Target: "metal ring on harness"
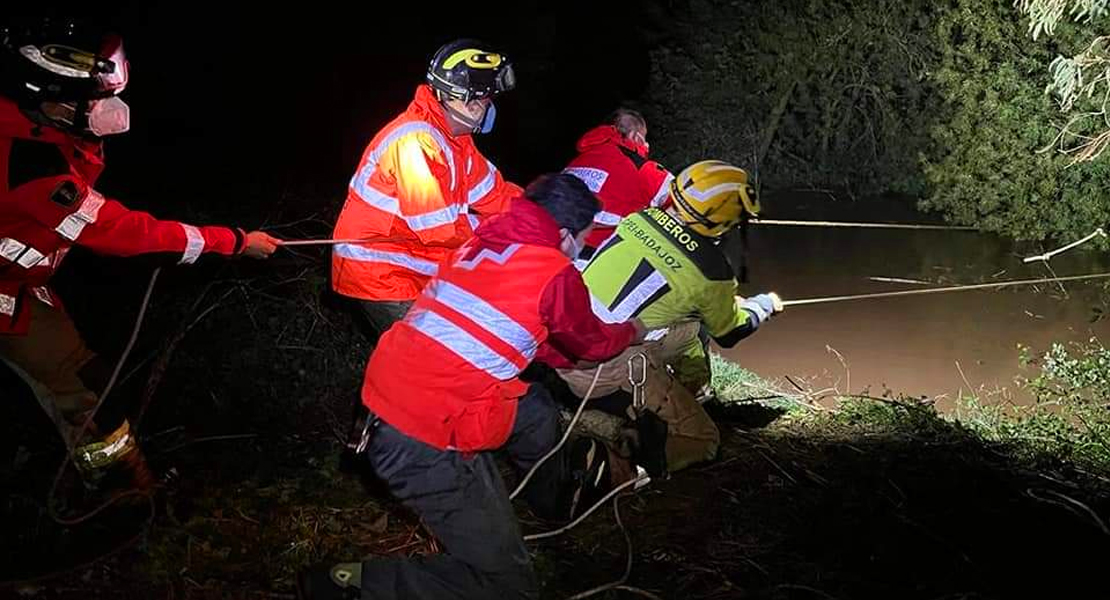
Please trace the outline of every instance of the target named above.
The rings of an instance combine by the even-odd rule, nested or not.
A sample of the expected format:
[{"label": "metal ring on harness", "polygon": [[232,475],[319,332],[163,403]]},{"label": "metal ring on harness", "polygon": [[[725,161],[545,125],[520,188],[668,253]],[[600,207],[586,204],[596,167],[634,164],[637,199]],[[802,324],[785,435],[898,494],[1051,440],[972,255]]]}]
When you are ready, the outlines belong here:
[{"label": "metal ring on harness", "polygon": [[[627,362],[629,371],[628,380],[632,387],[632,405],[634,410],[639,411],[643,409],[646,404],[643,392],[643,388],[646,382],[648,363],[647,357],[642,351],[629,357]],[[640,359],[640,368],[638,380],[636,376],[636,358]]]},{"label": "metal ring on harness", "polygon": [[365,419],[362,428],[360,438],[355,448],[356,454],[361,455],[367,449],[370,439],[370,431],[373,423],[371,419]]},{"label": "metal ring on harness", "polygon": [[374,414],[360,405],[357,410],[355,419],[352,425],[352,429],[346,444],[347,448],[357,456],[361,455],[367,449],[375,429],[379,422],[379,418]]}]

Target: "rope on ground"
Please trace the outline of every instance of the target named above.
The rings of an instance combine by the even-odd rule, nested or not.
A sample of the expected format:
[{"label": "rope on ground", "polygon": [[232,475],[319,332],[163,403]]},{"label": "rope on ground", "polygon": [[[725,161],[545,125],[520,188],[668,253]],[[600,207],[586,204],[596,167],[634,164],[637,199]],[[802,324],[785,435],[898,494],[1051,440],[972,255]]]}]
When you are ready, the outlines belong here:
[{"label": "rope on ground", "polygon": [[40,575],[35,577],[21,580],[10,580],[0,581],[0,588],[7,587],[19,587],[32,585],[68,574],[77,572],[90,567],[101,561],[116,555],[137,543],[145,534],[148,529],[152,526],[156,513],[153,496],[146,494],[146,498],[149,503],[149,516],[144,526],[139,532],[125,540],[110,550],[80,564]]},{"label": "rope on ground", "polygon": [[[153,494],[147,490],[131,490],[114,494],[99,506],[77,517],[64,518],[58,515],[54,501],[61,480],[67,467],[73,461],[72,448],[77,447],[86,433],[95,416],[112,390],[132,349],[136,343],[161,267],[154,269],[149,281],[129,340],[95,406],[84,421],[71,445],[66,443],[66,455],[61,462],[47,497],[47,511],[52,520],[63,526],[73,526],[86,522],[112,505],[126,498],[133,497],[142,497],[147,501],[148,513],[146,522],[140,531],[112,549],[78,565],[54,571],[29,579],[0,581],[0,587],[29,585],[87,568],[132,546],[143,537],[152,525],[157,513]],[[138,435],[133,431],[130,435]]]},{"label": "rope on ground", "polygon": [[612,490],[605,496],[581,515],[569,524],[558,529],[542,533],[524,536],[524,541],[533,541],[557,536],[571,529],[579,524],[606,502],[628,487],[632,486],[647,478],[647,474],[640,474],[640,475],[623,483]]},{"label": "rope on ground", "polygon": [[510,500],[513,500],[523,489],[532,477],[542,465],[562,448],[580,417],[588,401],[591,397],[598,381],[603,367],[608,363],[602,363],[597,366],[594,376],[588,389],[575,414],[566,429],[563,436],[559,442],[532,467],[510,495]]},{"label": "rope on ground", "polygon": [[[89,412],[71,445],[66,443],[66,455],[60,464],[47,498],[48,515],[57,523],[64,526],[73,526],[87,521],[122,499],[134,496],[147,496],[151,510],[151,520],[153,520],[154,504],[149,491],[143,490],[130,490],[112,495],[103,503],[91,510],[77,517],[65,518],[58,514],[54,501],[58,487],[67,467],[73,460],[73,449],[77,448],[112,389],[126,361],[136,342],[161,268],[152,271],[130,338],[94,408]],[[138,435],[135,430],[128,435]]]},{"label": "rope on ground", "polygon": [[627,555],[626,566],[624,572],[620,578],[614,581],[571,596],[567,600],[580,600],[616,587],[625,583],[630,575],[633,561],[633,550],[630,536],[620,517],[619,510],[619,497],[613,497],[613,508],[615,520],[625,539],[627,550]]},{"label": "rope on ground", "polygon": [[[592,381],[575,414],[567,427],[561,440],[533,466],[510,495],[510,500],[514,499],[523,489],[531,478],[545,462],[553,456],[562,448],[580,417],[587,403],[594,391],[602,370],[607,363],[602,363],[597,366]],[[616,487],[571,523],[557,530],[525,536],[524,541],[531,541],[559,535],[576,526],[610,499],[623,490],[638,483],[648,477],[643,473]]]},{"label": "rope on ground", "polygon": [[631,586],[625,585],[619,585],[613,589],[627,592],[654,600],[664,600],[661,597],[648,591]]},{"label": "rope on ground", "polygon": [[[1089,517],[1105,535],[1110,535],[1110,530],[1102,519],[1087,505],[1075,499],[1061,493],[1046,489],[1040,490],[1029,487],[1026,491],[1026,495],[1038,501],[1060,506],[1081,517]],[[1049,498],[1045,498],[1037,493],[1040,491],[1051,495],[1061,500],[1054,500]],[[1076,507],[1085,511],[1081,513]]]},{"label": "rope on ground", "polygon": [[203,437],[190,440],[176,445],[163,451],[165,453],[169,453],[194,444],[216,441],[224,441],[248,439],[252,439],[259,436],[255,433],[243,434],[221,435]]},{"label": "rope on ground", "polygon": [[[633,557],[633,550],[630,537],[620,518],[618,493],[646,479],[646,474],[641,474],[616,487],[572,522],[556,530],[524,536],[524,541],[533,541],[558,536],[578,525],[609,500],[612,499],[615,519],[625,538],[628,550],[626,568],[623,575],[616,581],[593,588],[570,597],[568,600],[580,600],[611,589],[621,590],[639,594],[651,598],[657,598],[654,594],[629,586],[624,585],[630,575]],[[559,442],[532,467],[510,495],[510,500],[514,499],[524,488],[531,478],[545,462],[557,453],[564,445],[584,410],[595,389],[601,373],[607,363],[602,363],[597,366],[590,385]]]},{"label": "rope on ground", "polygon": [[571,596],[566,600],[580,600],[610,590],[620,590],[656,600],[662,599],[648,591],[633,587],[626,584],[631,572],[633,561],[634,552],[631,538],[621,519],[619,511],[619,503],[620,497],[613,497],[613,508],[615,520],[625,539],[627,551],[626,567],[621,577],[614,581]]},{"label": "rope on ground", "polygon": [[821,590],[807,586],[796,584],[781,584],[775,586],[774,590],[787,589],[805,591],[829,600],[838,600],[837,598]]}]

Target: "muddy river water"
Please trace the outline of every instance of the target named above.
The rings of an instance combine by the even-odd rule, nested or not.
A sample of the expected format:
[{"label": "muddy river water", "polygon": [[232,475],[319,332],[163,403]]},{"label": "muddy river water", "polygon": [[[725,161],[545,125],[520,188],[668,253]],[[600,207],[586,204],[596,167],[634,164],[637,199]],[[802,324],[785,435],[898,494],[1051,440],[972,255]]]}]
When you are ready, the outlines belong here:
[{"label": "muddy river water", "polygon": [[[958,394],[972,391],[991,401],[1027,402],[1029,397],[1014,380],[1035,374],[1031,368],[1022,369],[1019,358],[1021,345],[1039,353],[1054,343],[1110,336],[1110,317],[1102,319],[1101,282],[1057,283],[997,289],[838,302],[790,307],[733,349],[723,351],[724,356],[769,379],[791,386],[785,376],[812,390],[835,389],[841,392],[900,395],[933,398],[941,409],[951,409]],[[1053,248],[1011,242],[987,233],[960,231],[754,226],[749,229],[749,282],[741,287],[746,294],[776,290],[785,300],[1046,277],[1110,272],[1110,253],[1073,250],[1053,257],[1049,263],[1023,263],[1022,258]],[[838,215],[805,210],[802,202],[792,210],[780,212],[779,218],[824,218]],[[924,222],[926,216],[903,212],[895,220]],[[913,280],[923,283],[894,283],[873,278]],[[856,220],[865,215],[844,213],[838,216]]]}]

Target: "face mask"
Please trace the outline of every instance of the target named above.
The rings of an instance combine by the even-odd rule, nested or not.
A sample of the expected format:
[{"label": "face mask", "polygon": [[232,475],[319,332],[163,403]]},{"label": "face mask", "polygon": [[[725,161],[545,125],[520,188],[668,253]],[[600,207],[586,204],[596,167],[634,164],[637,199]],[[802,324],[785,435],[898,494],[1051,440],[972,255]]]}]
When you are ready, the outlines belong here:
[{"label": "face mask", "polygon": [[496,108],[494,104],[490,103],[486,110],[477,133],[486,134],[490,133],[492,131],[496,117]]},{"label": "face mask", "polygon": [[90,108],[88,115],[88,129],[97,136],[104,136],[123,133],[129,130],[129,106],[117,97],[113,96],[108,98],[95,101]]},{"label": "face mask", "polygon": [[647,157],[650,151],[650,145],[647,141],[644,135],[636,131],[631,134],[628,139],[641,151],[642,156]]},{"label": "face mask", "polygon": [[568,233],[562,238],[565,240],[569,239],[571,249],[569,253],[564,250],[568,257],[573,260],[577,258],[581,254],[582,248],[579,244],[576,237]]}]

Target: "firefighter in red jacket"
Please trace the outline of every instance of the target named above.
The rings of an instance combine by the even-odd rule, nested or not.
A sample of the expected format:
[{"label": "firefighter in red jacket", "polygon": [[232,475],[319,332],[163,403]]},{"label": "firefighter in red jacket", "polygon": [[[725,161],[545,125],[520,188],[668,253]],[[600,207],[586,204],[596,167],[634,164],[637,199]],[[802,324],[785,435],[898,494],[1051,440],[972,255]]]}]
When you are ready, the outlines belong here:
[{"label": "firefighter in red jacket", "polygon": [[404,315],[429,278],[435,275],[438,263],[471,237],[480,217],[503,211],[510,199],[520,194],[520,187],[505,181],[496,167],[477,150],[472,135],[490,133],[496,116],[495,97],[515,86],[512,64],[507,57],[474,40],[464,39],[443,45],[432,58],[427,71],[427,83],[418,86],[408,109],[388,124],[371,140],[351,181],[348,196],[336,224],[334,238],[367,241],[337,244],[333,250],[332,283],[336,293],[353,299],[378,336]]},{"label": "firefighter in red jacket", "polygon": [[264,233],[159,220],[143,212],[133,211],[98,192],[94,185],[104,166],[101,137],[128,130],[128,107],[118,96],[128,81],[128,65],[120,38],[68,21],[43,20],[23,23],[0,30],[2,86],[0,100],[0,357],[28,382],[60,430],[88,484],[111,472],[136,485],[148,483],[149,475],[122,411],[113,401],[102,409],[82,441],[72,439],[97,403],[97,393],[103,389],[108,369],[85,345],[48,282],[72,246],[79,245],[103,254],[122,256],[157,253],[170,255],[176,263],[191,264],[203,254],[269,256],[280,242]]},{"label": "firefighter in red jacket", "polygon": [[[364,452],[372,468],[401,502],[415,511],[446,548],[446,553],[411,561],[392,558],[309,570],[299,579],[300,598],[322,600],[357,597],[387,600],[418,598],[535,598],[539,587],[508,493],[494,460],[493,451],[502,448],[523,473],[555,446],[559,435],[557,411],[550,395],[540,384],[526,385],[518,376],[532,360],[563,367],[575,360],[603,361],[644,337],[640,322],[606,325],[592,314],[588,291],[573,263],[600,204],[581,181],[564,173],[540,177],[503,213],[480,225],[474,238],[445,261],[402,320],[385,333],[368,363],[361,401],[377,418]],[[554,456],[537,471],[524,493],[536,513],[562,519],[585,507],[586,487],[605,482],[603,446],[582,437],[571,452]]]},{"label": "firefighter in red jacket", "polygon": [[674,178],[664,167],[648,158],[647,123],[639,112],[624,107],[614,112],[604,124],[589,131],[581,137],[577,144],[578,154],[563,171],[583,180],[601,201],[602,206],[594,221],[594,231],[587,237],[580,261],[588,260],[594,252],[614,231],[620,220],[632,213],[651,207],[665,208],[668,203],[670,183]]}]

